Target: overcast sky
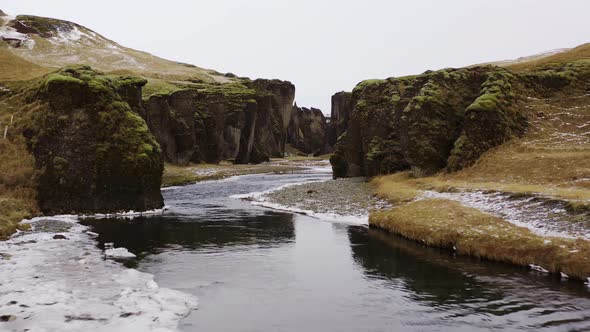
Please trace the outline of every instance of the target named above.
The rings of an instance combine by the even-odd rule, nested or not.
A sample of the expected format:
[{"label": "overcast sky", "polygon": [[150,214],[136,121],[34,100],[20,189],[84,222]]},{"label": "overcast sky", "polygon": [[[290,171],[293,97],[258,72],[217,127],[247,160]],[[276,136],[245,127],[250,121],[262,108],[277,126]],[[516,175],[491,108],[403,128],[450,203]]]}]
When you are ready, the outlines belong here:
[{"label": "overcast sky", "polygon": [[88,27],[121,44],[166,58],[252,78],[276,78],[292,81],[297,87],[297,101],[300,106],[315,106],[329,114],[331,94],[343,90],[350,91],[360,80],[420,73],[428,69],[437,69],[519,57],[559,48],[575,46],[590,41],[590,0],[410,0],[405,1],[385,0],[172,0],[165,1],[127,0],[76,1],[72,0],[0,0],[0,8],[11,15],[30,14],[66,19]]}]

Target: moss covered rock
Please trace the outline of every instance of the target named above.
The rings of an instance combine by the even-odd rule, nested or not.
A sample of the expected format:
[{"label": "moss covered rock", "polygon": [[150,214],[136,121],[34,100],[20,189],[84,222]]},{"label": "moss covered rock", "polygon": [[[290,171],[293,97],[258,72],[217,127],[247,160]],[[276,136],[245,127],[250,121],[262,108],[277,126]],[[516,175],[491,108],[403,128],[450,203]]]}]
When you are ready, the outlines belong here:
[{"label": "moss covered rock", "polygon": [[171,93],[151,96],[145,102],[145,118],[150,128],[162,146],[165,159],[176,164],[186,164],[190,162],[199,162],[216,163],[222,160],[233,160],[237,163],[257,163],[266,161],[271,157],[283,157],[288,123],[284,118],[291,115],[295,89],[291,83],[277,80],[255,80],[241,79],[237,82],[222,84],[198,83],[187,85],[180,90]]},{"label": "moss covered rock", "polygon": [[[590,76],[590,62],[581,60],[570,63],[549,64],[531,71],[516,73],[496,66],[486,66],[425,72],[421,75],[360,82],[353,90],[350,105],[351,110],[344,134],[340,135],[336,147],[336,156],[332,163],[335,174],[339,176],[369,176],[389,173],[410,168],[414,176],[426,176],[442,170],[456,171],[474,164],[484,152],[509,140],[524,134],[528,125],[523,106],[523,97],[542,98],[558,93],[577,94],[588,93]],[[337,95],[332,100],[340,101],[341,97]]]},{"label": "moss covered rock", "polygon": [[128,102],[141,93],[141,88],[146,82],[141,79],[114,77],[97,72],[86,66],[75,66],[66,68],[46,76],[32,93],[41,104],[25,132],[38,169],[38,198],[40,207],[45,214],[113,212],[129,210],[142,211],[163,207],[163,201],[160,191],[161,178],[163,170],[160,147],[142,117],[134,111]]}]

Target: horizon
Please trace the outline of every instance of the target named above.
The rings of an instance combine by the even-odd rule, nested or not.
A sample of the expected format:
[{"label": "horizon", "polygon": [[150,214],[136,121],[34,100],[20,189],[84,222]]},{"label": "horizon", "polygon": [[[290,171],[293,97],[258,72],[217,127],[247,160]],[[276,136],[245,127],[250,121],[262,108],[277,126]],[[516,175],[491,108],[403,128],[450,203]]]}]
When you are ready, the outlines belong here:
[{"label": "horizon", "polygon": [[[350,91],[362,80],[419,74],[427,70],[462,67],[482,63],[515,59],[557,49],[574,47],[587,42],[585,17],[589,4],[579,0],[556,4],[546,1],[523,0],[506,2],[458,0],[443,4],[428,0],[401,4],[378,0],[372,1],[372,8],[349,1],[337,2],[333,0],[317,3],[308,0],[292,3],[263,0],[254,1],[230,0],[202,3],[183,1],[175,3],[176,10],[163,14],[157,1],[116,3],[117,11],[112,0],[75,6],[64,0],[48,2],[32,0],[15,3],[0,2],[0,9],[10,15],[28,14],[68,20],[84,26],[122,45],[168,59],[239,76],[287,80],[296,85],[296,102],[300,107],[319,108],[325,114],[330,114],[330,97],[338,91]],[[129,18],[137,6],[142,6],[139,15]],[[400,53],[398,45],[402,45],[404,51]],[[242,21],[245,16],[250,22]]]}]

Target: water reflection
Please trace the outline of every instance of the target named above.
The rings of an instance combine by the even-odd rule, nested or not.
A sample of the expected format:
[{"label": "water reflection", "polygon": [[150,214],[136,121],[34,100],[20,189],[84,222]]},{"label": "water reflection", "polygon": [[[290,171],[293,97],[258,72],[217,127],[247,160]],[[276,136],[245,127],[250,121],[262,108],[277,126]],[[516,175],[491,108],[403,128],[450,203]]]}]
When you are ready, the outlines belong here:
[{"label": "water reflection", "polygon": [[188,220],[171,216],[163,216],[144,218],[136,218],[131,220],[111,219],[88,220],[84,223],[91,225],[99,235],[98,240],[102,245],[106,242],[113,242],[116,247],[123,246],[137,255],[139,259],[149,255],[172,249],[177,250],[223,250],[223,247],[255,245],[259,247],[271,246],[294,241],[295,232],[292,220],[293,214],[271,212],[267,211],[259,215],[249,215],[238,218],[226,219],[221,223],[214,219],[196,219]]},{"label": "water reflection", "polygon": [[551,276],[541,275],[522,268],[464,257],[456,257],[448,251],[430,248],[375,229],[349,228],[349,235],[355,262],[363,267],[367,278],[383,280],[387,283],[400,284],[395,280],[402,280],[408,296],[415,301],[428,303],[428,305],[445,312],[442,316],[447,322],[473,324],[472,328],[508,328],[519,329],[584,331],[590,328],[590,295],[581,283],[570,281],[564,282]]}]

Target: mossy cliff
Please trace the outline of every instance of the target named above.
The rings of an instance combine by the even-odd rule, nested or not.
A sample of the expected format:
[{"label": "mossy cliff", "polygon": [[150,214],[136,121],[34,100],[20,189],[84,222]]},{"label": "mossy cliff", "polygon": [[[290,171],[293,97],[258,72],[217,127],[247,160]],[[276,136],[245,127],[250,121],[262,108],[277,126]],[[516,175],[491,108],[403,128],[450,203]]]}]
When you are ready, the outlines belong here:
[{"label": "mossy cliff", "polygon": [[301,108],[295,105],[291,114],[291,119],[288,130],[288,142],[295,148],[308,155],[310,154],[319,155],[330,152],[330,147],[327,140],[327,124],[326,119],[321,110],[314,108]]},{"label": "mossy cliff", "polygon": [[327,128],[327,138],[329,146],[334,147],[339,137],[346,132],[350,115],[352,111],[351,99],[352,95],[350,92],[346,92],[339,92],[333,95],[331,99],[331,110],[330,121]]},{"label": "mossy cliff", "polygon": [[274,80],[258,80],[240,79],[239,82],[223,84],[197,83],[183,86],[177,91],[151,96],[146,100],[144,117],[162,147],[165,159],[170,162],[182,165],[191,162],[197,163],[201,162],[214,163],[230,159],[238,163],[257,163],[269,160],[270,157],[282,157],[287,139],[287,130],[291,115],[295,91],[295,87],[289,82]]},{"label": "mossy cliff", "polygon": [[29,103],[26,107],[35,111],[24,131],[30,150],[34,156],[37,172],[39,208],[46,214],[112,212],[130,210],[143,211],[162,207],[163,203],[160,188],[163,165],[160,148],[138,111],[137,96],[141,96],[141,88],[147,81],[137,78],[108,76],[84,66],[66,68],[46,76],[31,85],[26,93]]},{"label": "mossy cliff", "polygon": [[[455,171],[472,165],[486,151],[524,133],[528,125],[525,101],[527,97],[542,97],[569,89],[583,91],[588,71],[588,63],[548,66],[535,71],[517,74],[499,67],[489,66],[431,71],[415,76],[364,81],[358,84],[352,93],[349,105],[350,113],[344,133],[339,136],[335,153],[331,160],[335,177],[385,174],[411,168],[414,177],[426,176],[441,170]],[[336,94],[333,99],[340,103],[345,98]],[[339,104],[332,108],[343,108]]]}]

